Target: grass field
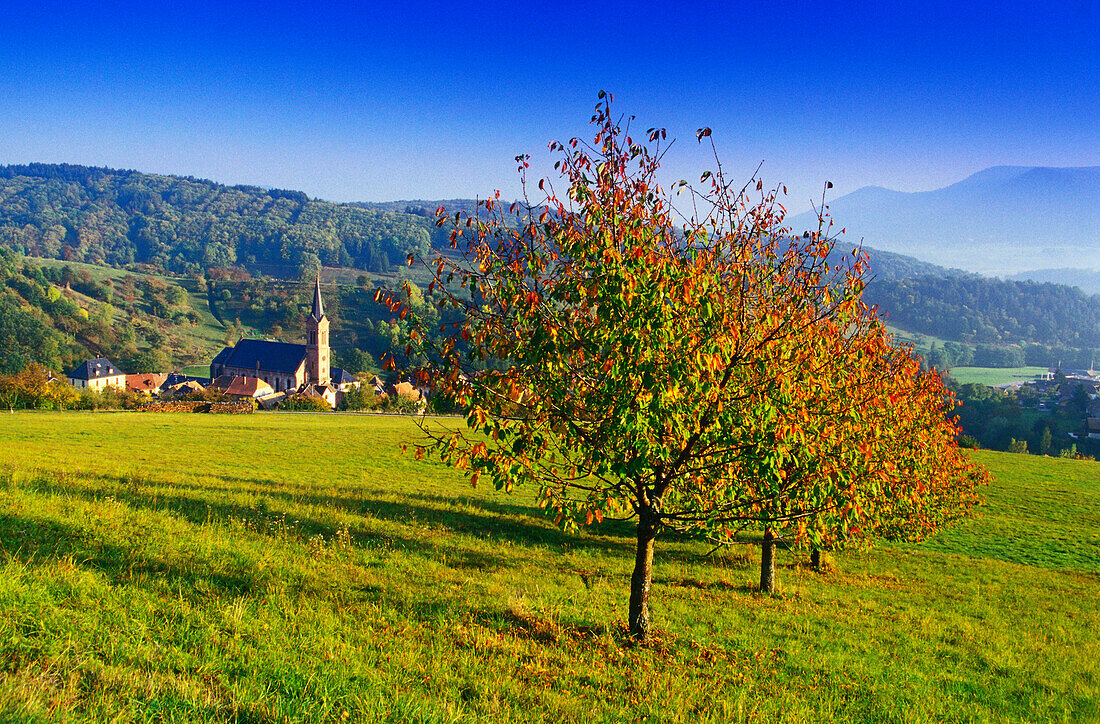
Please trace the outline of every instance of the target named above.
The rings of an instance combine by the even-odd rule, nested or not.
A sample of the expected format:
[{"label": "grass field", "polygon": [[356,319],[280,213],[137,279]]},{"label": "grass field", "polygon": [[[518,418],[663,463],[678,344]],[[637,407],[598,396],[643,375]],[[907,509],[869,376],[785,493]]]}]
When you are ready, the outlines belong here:
[{"label": "grass field", "polygon": [[989,386],[1018,381],[1030,381],[1035,379],[1037,375],[1047,372],[1047,367],[1031,366],[1014,368],[964,367],[952,368],[949,373],[951,377],[961,384],[978,383]]},{"label": "grass field", "polygon": [[525,493],[506,495],[463,485],[451,470],[399,454],[398,445],[417,433],[409,419],[362,416],[260,414],[248,416],[26,413],[0,417],[0,564],[0,721],[465,722],[469,721],[1050,722],[1100,720],[1100,467],[1093,463],[993,453],[974,453],[996,474],[981,515],[919,546],[886,546],[835,555],[831,574],[815,574],[793,552],[780,554],[780,596],[766,599],[753,592],[757,550],[747,547],[712,556],[698,543],[658,539],[653,604],[658,644],[636,648],[624,636],[628,578],[633,556],[628,527],[609,523],[578,537],[560,533],[539,516]]}]

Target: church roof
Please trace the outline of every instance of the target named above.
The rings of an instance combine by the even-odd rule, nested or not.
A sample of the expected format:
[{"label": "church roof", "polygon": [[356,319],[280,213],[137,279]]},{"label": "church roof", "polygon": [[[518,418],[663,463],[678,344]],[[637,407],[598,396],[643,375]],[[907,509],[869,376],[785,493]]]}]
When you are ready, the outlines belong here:
[{"label": "church roof", "polygon": [[84,362],[67,375],[71,379],[91,380],[108,377],[124,375],[111,361],[105,358],[94,358]]},{"label": "church roof", "polygon": [[311,314],[311,318],[320,321],[324,316],[323,304],[320,289],[320,280],[318,274],[314,292],[313,304]]},{"label": "church roof", "polygon": [[330,377],[332,384],[347,384],[356,382],[357,378],[341,368],[332,368],[330,371]]},{"label": "church roof", "polygon": [[222,360],[225,350],[215,359],[225,366],[252,370],[259,369],[264,371],[294,374],[306,358],[307,350],[305,345],[262,340],[242,339],[230,350],[230,354]]},{"label": "church roof", "polygon": [[226,347],[211,361],[211,365],[225,364],[226,360],[233,354],[233,347]]}]

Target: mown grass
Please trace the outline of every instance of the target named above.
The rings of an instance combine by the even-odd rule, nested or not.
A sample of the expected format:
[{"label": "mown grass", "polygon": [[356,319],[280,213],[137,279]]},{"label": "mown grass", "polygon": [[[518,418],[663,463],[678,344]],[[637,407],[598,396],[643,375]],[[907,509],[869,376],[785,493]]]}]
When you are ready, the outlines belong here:
[{"label": "mown grass", "polygon": [[397,446],[417,433],[409,419],[326,415],[178,416],[28,413],[0,418],[0,538],[0,718],[15,721],[780,721],[1084,721],[1100,719],[1100,649],[1094,633],[1100,628],[1100,469],[1093,463],[975,452],[996,473],[982,515],[920,546],[887,546],[835,555],[830,575],[813,573],[795,552],[781,554],[780,597],[764,599],[754,592],[756,550],[746,547],[711,556],[697,543],[659,539],[652,608],[660,639],[650,647],[631,646],[623,627],[632,550],[628,526],[611,523],[577,536],[560,533],[539,516],[527,495],[468,488],[450,469],[400,455]]},{"label": "mown grass", "polygon": [[999,384],[1021,381],[1031,381],[1036,379],[1037,375],[1047,372],[1047,368],[1038,366],[1027,366],[1014,368],[968,367],[953,367],[949,372],[950,377],[961,384],[976,383],[992,386]]}]

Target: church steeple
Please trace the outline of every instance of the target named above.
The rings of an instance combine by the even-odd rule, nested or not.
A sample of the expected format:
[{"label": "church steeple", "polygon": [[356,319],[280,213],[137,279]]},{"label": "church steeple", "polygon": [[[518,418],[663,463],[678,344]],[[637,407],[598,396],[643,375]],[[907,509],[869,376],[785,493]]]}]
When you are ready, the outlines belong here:
[{"label": "church steeple", "polygon": [[317,383],[328,383],[330,378],[329,320],[325,317],[320,289],[319,273],[315,285],[313,304],[310,316],[306,319],[306,325],[308,338],[307,351],[307,374],[310,382]]},{"label": "church steeple", "polygon": [[318,273],[315,286],[311,317],[316,320],[321,320],[324,316],[323,304],[321,294],[319,273]]}]

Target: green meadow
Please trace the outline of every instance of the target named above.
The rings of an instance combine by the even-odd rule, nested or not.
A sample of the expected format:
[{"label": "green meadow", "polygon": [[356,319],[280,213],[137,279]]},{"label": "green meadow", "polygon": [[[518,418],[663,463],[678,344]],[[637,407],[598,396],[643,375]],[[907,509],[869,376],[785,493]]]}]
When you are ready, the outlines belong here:
[{"label": "green meadow", "polygon": [[0,416],[0,721],[435,722],[808,722],[1074,722],[1100,719],[1100,468],[1097,463],[985,452],[974,453],[995,475],[978,516],[918,546],[890,545],[832,554],[827,575],[812,571],[798,551],[781,551],[778,597],[756,594],[757,549],[748,544],[716,553],[693,541],[658,539],[652,606],[658,641],[639,648],[624,633],[633,544],[628,524],[609,522],[576,535],[561,533],[538,513],[529,490],[508,495],[466,485],[453,470],[400,453],[399,446],[419,434],[411,419],[363,416],[272,414],[229,416],[116,413],[28,413]]},{"label": "green meadow", "polygon": [[976,383],[991,386],[1013,382],[1024,381],[1033,381],[1041,374],[1047,372],[1047,367],[1031,366],[1012,368],[972,367],[954,367],[949,372],[949,376],[961,384]]}]

